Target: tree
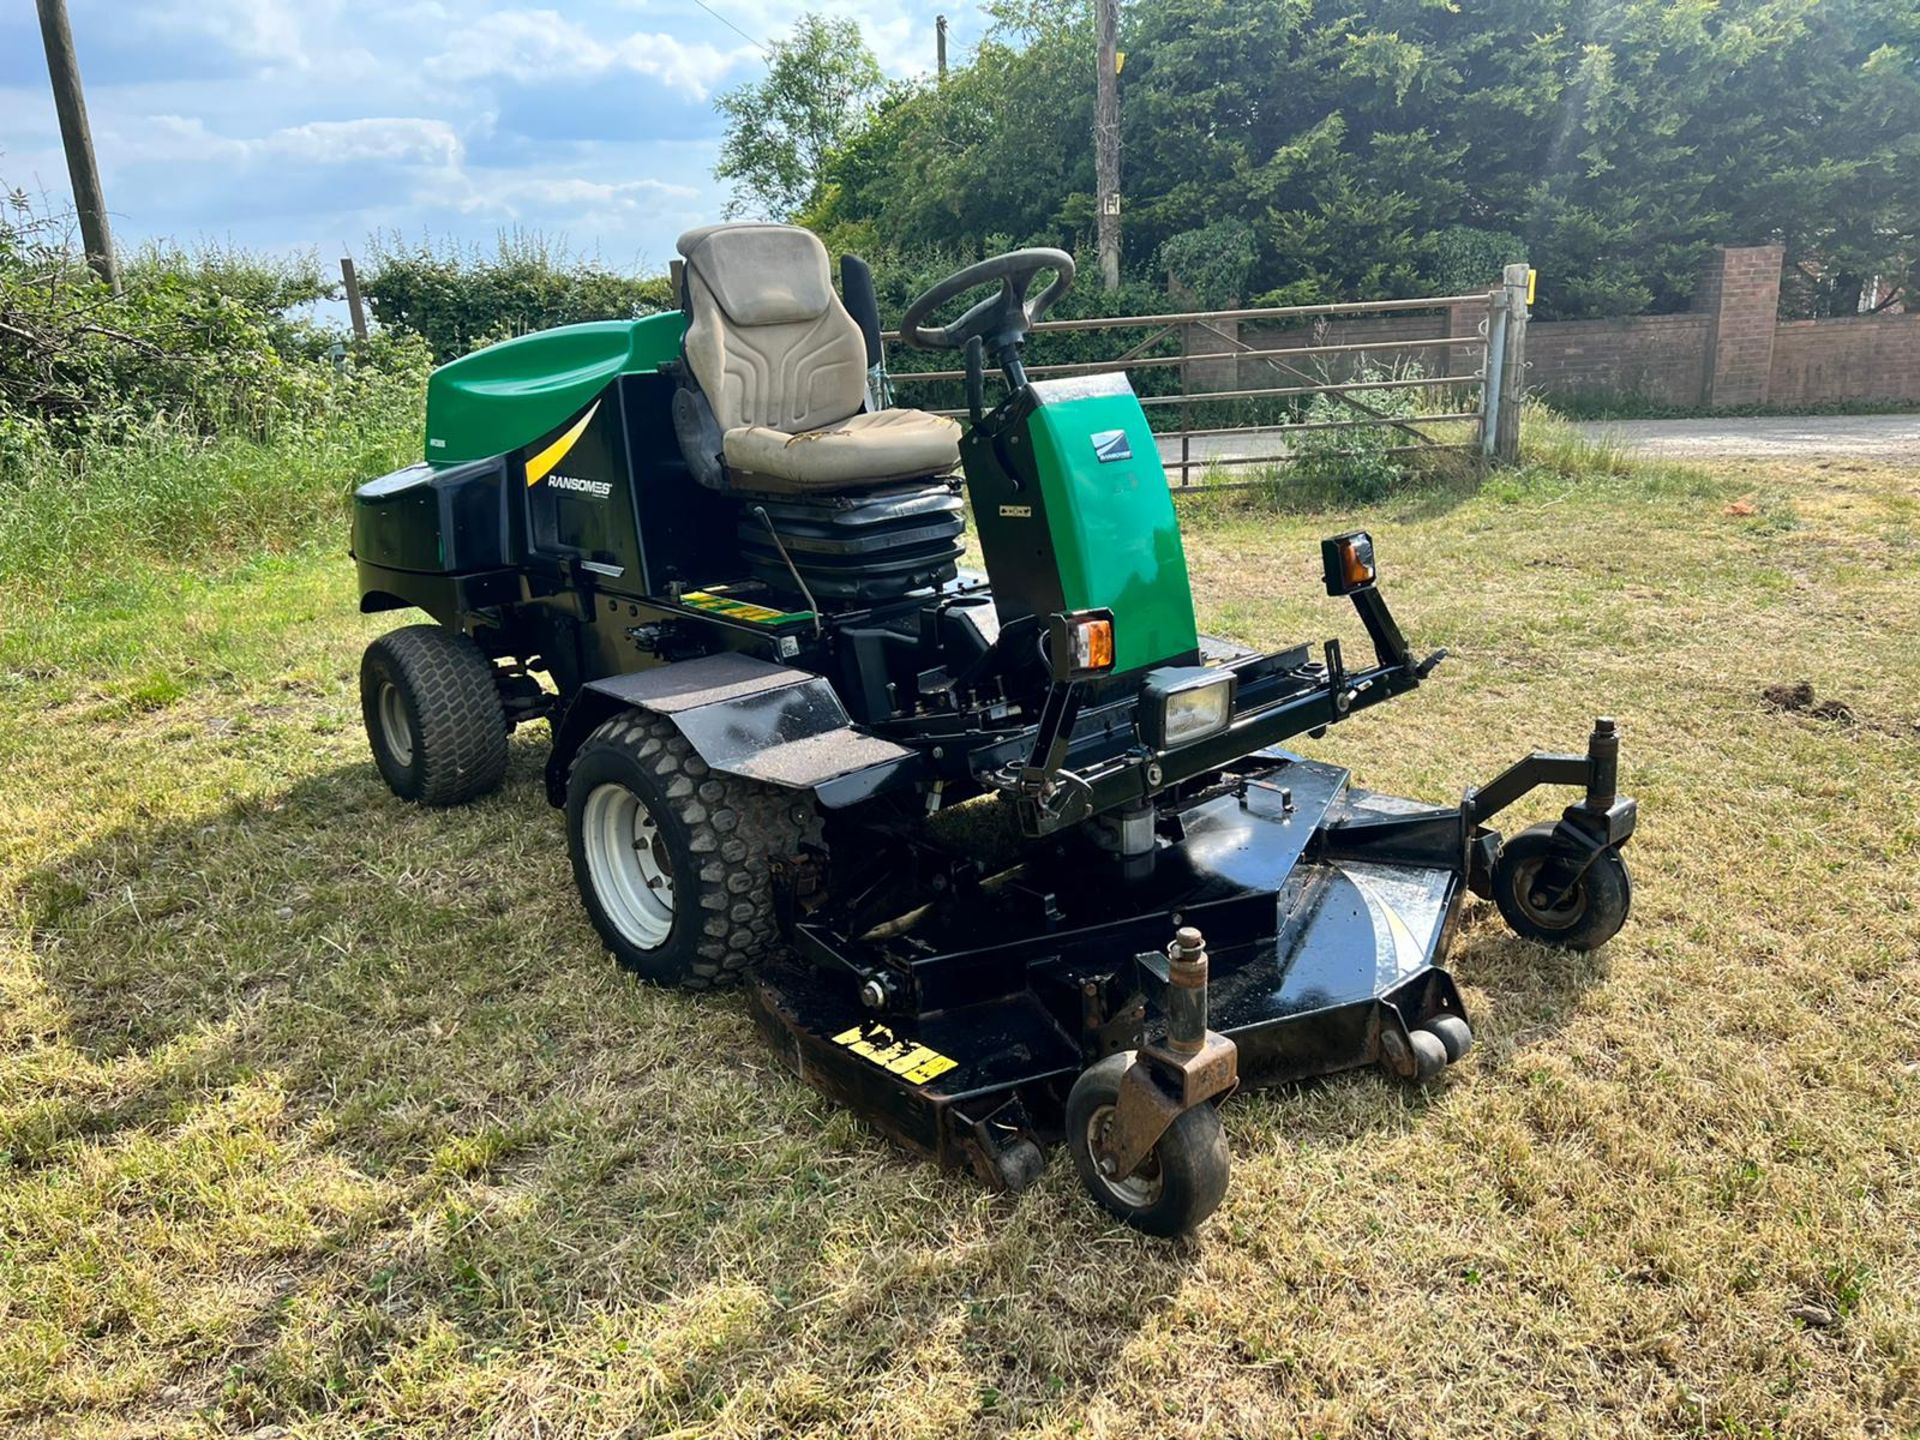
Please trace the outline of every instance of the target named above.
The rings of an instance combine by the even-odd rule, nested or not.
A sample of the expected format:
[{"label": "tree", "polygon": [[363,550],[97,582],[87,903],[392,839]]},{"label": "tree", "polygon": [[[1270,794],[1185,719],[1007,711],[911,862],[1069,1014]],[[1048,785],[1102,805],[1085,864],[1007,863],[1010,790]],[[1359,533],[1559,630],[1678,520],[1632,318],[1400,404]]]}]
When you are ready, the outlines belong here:
[{"label": "tree", "polygon": [[[1791,302],[1810,312],[1852,308],[1864,281],[1910,286],[1920,261],[1920,9],[1909,0],[1355,0],[1129,0],[1121,21],[1128,207],[1124,262],[1137,277],[1156,274],[1170,239],[1232,220],[1252,233],[1248,298],[1361,299],[1479,287],[1509,261],[1527,259],[1541,270],[1540,313],[1550,318],[1684,310],[1712,245],[1785,244]],[[874,250],[979,252],[995,237],[1081,248],[1093,235],[1091,12],[1086,0],[995,0],[986,39],[942,84],[897,86],[834,152],[805,222]]]},{"label": "tree", "polygon": [[729,217],[751,212],[782,220],[793,216],[818,197],[828,156],[868,120],[885,78],[854,20],[803,15],[790,38],[772,44],[766,77],[721,94],[715,102],[727,125],[714,176],[733,183],[735,193],[726,210]]}]

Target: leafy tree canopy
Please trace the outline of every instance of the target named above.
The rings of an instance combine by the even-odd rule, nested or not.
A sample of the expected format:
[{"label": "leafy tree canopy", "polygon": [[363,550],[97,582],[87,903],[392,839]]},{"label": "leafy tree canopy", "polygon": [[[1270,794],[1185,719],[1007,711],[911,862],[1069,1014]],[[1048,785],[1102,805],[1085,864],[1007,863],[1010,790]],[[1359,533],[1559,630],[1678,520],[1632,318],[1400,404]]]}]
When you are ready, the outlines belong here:
[{"label": "leafy tree canopy", "polygon": [[[1907,0],[1472,0],[1131,0],[1122,18],[1125,239],[1128,268],[1144,276],[1181,257],[1205,269],[1207,285],[1237,278],[1249,299],[1375,298],[1486,284],[1502,262],[1526,258],[1541,269],[1541,311],[1552,317],[1684,309],[1705,255],[1715,244],[1785,243],[1792,303],[1809,313],[1851,309],[1866,276],[1910,284],[1920,263],[1920,9]],[[829,147],[820,168],[753,163],[736,147],[723,163],[773,176],[773,211],[797,214],[839,246],[878,252],[984,251],[989,237],[1080,247],[1093,231],[1093,33],[1086,0],[997,0],[987,38],[946,80],[897,85]]]},{"label": "leafy tree canopy", "polygon": [[766,76],[720,95],[715,104],[727,123],[715,175],[734,184],[734,194],[727,211],[729,217],[749,213],[784,220],[814,199],[827,158],[864,120],[885,79],[854,20],[803,15],[791,37],[770,47]]}]

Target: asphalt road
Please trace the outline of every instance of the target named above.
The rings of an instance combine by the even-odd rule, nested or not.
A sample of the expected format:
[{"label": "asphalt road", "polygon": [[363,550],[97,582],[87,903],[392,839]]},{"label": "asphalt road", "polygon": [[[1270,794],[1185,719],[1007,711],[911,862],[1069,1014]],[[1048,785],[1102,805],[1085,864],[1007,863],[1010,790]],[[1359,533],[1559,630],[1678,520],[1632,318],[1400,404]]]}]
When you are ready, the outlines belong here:
[{"label": "asphalt road", "polygon": [[1579,427],[1592,437],[1609,439],[1636,453],[1667,457],[1721,456],[1755,458],[1851,458],[1920,461],[1920,414],[1784,417],[1586,422]]}]

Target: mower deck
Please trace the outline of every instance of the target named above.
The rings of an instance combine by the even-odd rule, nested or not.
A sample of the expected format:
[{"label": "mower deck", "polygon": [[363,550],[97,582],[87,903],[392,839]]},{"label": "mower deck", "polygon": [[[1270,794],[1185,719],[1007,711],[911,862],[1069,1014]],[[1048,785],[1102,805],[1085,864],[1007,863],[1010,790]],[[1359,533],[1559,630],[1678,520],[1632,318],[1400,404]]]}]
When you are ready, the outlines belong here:
[{"label": "mower deck", "polygon": [[[996,1159],[1017,1139],[1058,1140],[1067,1092],[1090,1058],[1139,1048],[1162,1034],[1168,943],[1183,925],[1203,932],[1211,959],[1209,1028],[1238,1044],[1241,1083],[1266,1086],[1379,1062],[1406,1071],[1409,1034],[1441,1014],[1462,1015],[1458,992],[1439,962],[1466,876],[1468,830],[1460,810],[1435,810],[1350,789],[1346,770],[1268,751],[1263,774],[1180,813],[1181,837],[1140,858],[1057,853],[934,904],[911,924],[845,934],[830,916],[796,926],[797,954],[761,966],[752,995],[760,1026],[811,1084],[860,1112],[896,1140],[948,1163],[966,1163],[989,1179],[1010,1180]],[[1404,859],[1348,858],[1340,836],[1368,822],[1424,837]],[[863,1007],[841,969],[903,976],[884,1014]],[[1435,847],[1430,835],[1452,825],[1455,841]]]}]

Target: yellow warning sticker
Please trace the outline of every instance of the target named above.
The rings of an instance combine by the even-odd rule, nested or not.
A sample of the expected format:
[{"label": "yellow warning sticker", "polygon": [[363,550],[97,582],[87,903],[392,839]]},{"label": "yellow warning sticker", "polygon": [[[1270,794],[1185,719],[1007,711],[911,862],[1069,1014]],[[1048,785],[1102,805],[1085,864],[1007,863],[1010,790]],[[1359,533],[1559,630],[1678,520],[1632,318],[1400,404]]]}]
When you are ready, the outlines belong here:
[{"label": "yellow warning sticker", "polygon": [[888,1027],[876,1024],[855,1026],[833,1037],[833,1041],[914,1085],[923,1084],[955,1068],[958,1062],[925,1046],[896,1038]]},{"label": "yellow warning sticker", "polygon": [[682,604],[726,618],[756,624],[783,623],[811,619],[812,612],[784,612],[748,602],[733,599],[723,595],[700,591],[681,595]]}]

